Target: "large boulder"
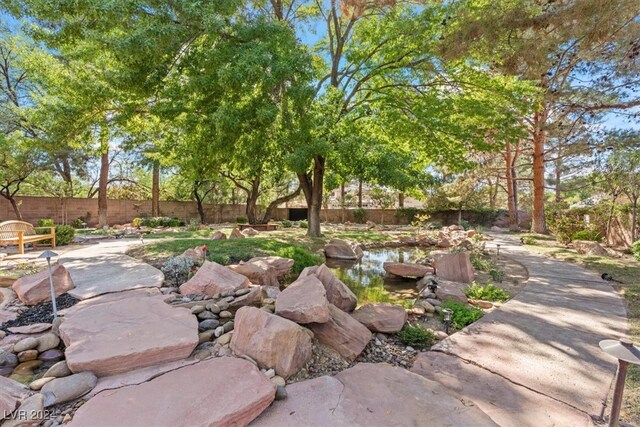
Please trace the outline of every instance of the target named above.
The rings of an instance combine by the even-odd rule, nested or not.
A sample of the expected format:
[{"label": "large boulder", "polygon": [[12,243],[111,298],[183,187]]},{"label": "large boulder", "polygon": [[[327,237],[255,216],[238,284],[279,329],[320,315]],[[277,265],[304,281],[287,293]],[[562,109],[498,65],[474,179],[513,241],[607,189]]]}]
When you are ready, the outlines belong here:
[{"label": "large boulder", "polygon": [[278,295],[275,305],[275,310],[276,314],[283,317],[298,323],[304,324],[311,323],[323,323],[328,321],[330,317],[329,304],[323,284],[314,276],[307,276],[299,279],[290,285]]},{"label": "large boulder", "polygon": [[430,254],[434,262],[434,267],[436,275],[442,279],[456,282],[471,283],[474,281],[474,271],[470,261],[470,256],[468,252],[446,253],[439,251]]},{"label": "large boulder", "polygon": [[243,229],[242,233],[247,236],[254,236],[259,234],[259,231],[258,231],[251,227],[250,227]]},{"label": "large boulder", "polygon": [[227,237],[224,233],[220,231],[217,231],[213,233],[211,237],[212,240],[223,240],[227,239]]},{"label": "large boulder", "polygon": [[249,287],[250,281],[248,278],[226,267],[214,262],[206,261],[198,270],[195,275],[179,288],[181,294],[186,295],[193,294],[213,296],[226,292],[234,292],[239,289]]},{"label": "large boulder", "polygon": [[235,354],[248,356],[255,360],[261,368],[273,368],[280,377],[287,378],[296,373],[305,366],[312,354],[312,341],[311,334],[304,328],[291,321],[254,307],[242,307],[237,311],[234,322],[234,331],[230,346]]},{"label": "large boulder", "polygon": [[253,263],[259,265],[265,265],[265,264],[274,268],[276,272],[278,278],[285,276],[289,273],[294,264],[294,260],[293,259],[276,256],[266,256],[264,257],[255,257],[250,259],[247,263]]},{"label": "large boulder", "polygon": [[99,376],[110,375],[165,362],[187,358],[198,344],[197,321],[188,308],[172,308],[157,297],[135,298],[135,297],[105,303],[89,305],[68,315],[60,327],[60,335],[66,346],[66,362],[71,371],[75,373],[89,371]]},{"label": "large boulder", "polygon": [[384,262],[383,267],[386,272],[395,276],[406,278],[422,278],[428,274],[433,273],[433,268],[421,264],[411,263],[404,263],[388,262]]},{"label": "large boulder", "polygon": [[23,400],[30,396],[33,392],[27,387],[9,378],[0,375],[0,420],[9,417],[9,414],[18,408]]},{"label": "large boulder", "polygon": [[74,415],[72,425],[76,427],[146,426],[167,427],[182,425],[207,426],[243,426],[248,424],[270,405],[275,395],[275,386],[251,363],[243,359],[222,357],[207,360],[177,369],[138,385],[132,385],[99,394],[80,407]]},{"label": "large boulder", "polygon": [[[437,280],[437,288],[435,294],[437,298],[441,301],[452,300],[463,303],[467,303],[468,299],[462,290],[467,286],[464,284],[450,281],[442,280]],[[426,297],[427,294],[431,292],[428,289],[424,289],[422,295]]]},{"label": "large boulder", "polygon": [[[15,281],[12,288],[22,302],[28,305],[35,305],[39,303],[51,300],[51,295],[48,268],[38,273],[20,278]],[[56,265],[52,267],[52,276],[56,297],[74,288],[74,285],[70,275],[63,265]]]},{"label": "large boulder", "polygon": [[352,361],[362,352],[372,337],[370,330],[351,316],[335,306],[331,304],[329,307],[331,317],[327,323],[320,323],[310,324],[309,327],[314,333],[319,342],[332,348],[347,360]]},{"label": "large boulder", "polygon": [[249,261],[247,262],[242,262],[236,265],[229,265],[228,268],[248,278],[252,283],[267,286],[279,286],[276,270],[272,267],[263,263],[256,263]]},{"label": "large boulder", "polygon": [[353,292],[341,281],[335,277],[335,276],[327,266],[324,263],[323,265],[310,267],[305,268],[300,274],[299,279],[312,275],[319,279],[325,288],[328,301],[332,304],[344,311],[349,312],[353,311],[357,304],[357,298]]},{"label": "large boulder", "polygon": [[607,256],[608,254],[607,250],[601,245],[598,242],[590,241],[574,240],[572,243],[576,251],[580,254],[592,255],[603,256]]},{"label": "large boulder", "polygon": [[245,238],[245,236],[238,228],[234,228],[231,232],[229,236],[229,239],[241,239]]},{"label": "large boulder", "polygon": [[403,327],[407,320],[407,314],[405,310],[402,306],[385,303],[369,303],[358,308],[351,316],[367,327],[371,332],[392,333],[400,331]]},{"label": "large boulder", "polygon": [[291,384],[286,387],[288,398],[274,403],[252,423],[252,427],[262,427],[275,426],[283,427],[366,426],[458,426],[495,426],[496,424],[471,401],[451,392],[445,387],[434,381],[428,380],[401,368],[382,363],[376,364],[360,363],[339,373],[334,377],[324,376]]},{"label": "large boulder", "polygon": [[324,246],[324,251],[326,258],[340,259],[345,260],[357,260],[359,257],[355,250],[353,245],[345,241],[336,239],[331,241]]},{"label": "large boulder", "polygon": [[229,304],[228,310],[232,311],[236,310],[244,306],[253,306],[258,305],[262,302],[263,298],[261,286],[251,286],[249,292],[246,293],[240,296],[235,297]]}]

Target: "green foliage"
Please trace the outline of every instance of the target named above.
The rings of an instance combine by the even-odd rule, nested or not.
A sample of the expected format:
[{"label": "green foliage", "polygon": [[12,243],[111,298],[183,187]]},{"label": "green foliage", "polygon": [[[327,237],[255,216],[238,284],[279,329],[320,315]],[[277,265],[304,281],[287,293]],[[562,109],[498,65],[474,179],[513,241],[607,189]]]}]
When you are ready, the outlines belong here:
[{"label": "green foliage", "polygon": [[353,211],[353,217],[355,222],[360,224],[364,224],[366,222],[367,218],[366,211],[362,208],[358,208]]},{"label": "green foliage", "polygon": [[76,229],[81,229],[85,227],[86,225],[86,223],[82,217],[80,217],[71,222],[71,226],[75,228]]},{"label": "green foliage", "polygon": [[37,226],[40,227],[51,227],[55,225],[53,219],[48,218],[44,218],[37,221]]},{"label": "green foliage", "polygon": [[602,241],[602,236],[599,231],[591,229],[581,230],[574,233],[571,238],[573,240],[582,240],[600,242]]},{"label": "green foliage", "polygon": [[281,226],[284,228],[292,228],[293,224],[291,221],[287,220],[283,220],[282,222],[281,220]]},{"label": "green foliage", "polygon": [[200,224],[201,223],[197,220],[194,219],[190,220],[188,225],[186,226],[186,230],[191,232],[199,230]]},{"label": "green foliage", "polygon": [[[484,313],[480,308],[470,307],[462,303],[450,299],[442,303],[442,308],[448,308],[452,310],[452,326],[456,329],[461,329],[473,323],[483,317]],[[440,311],[441,318],[444,319],[444,313]]]},{"label": "green foliage", "polygon": [[492,284],[480,285],[474,282],[472,285],[465,289],[465,294],[468,298],[484,300],[489,301],[497,301],[502,302],[506,301],[512,297],[508,293],[501,288],[499,288]]},{"label": "green foliage", "polygon": [[495,259],[491,258],[486,258],[475,252],[471,252],[471,263],[474,269],[488,273],[494,280],[501,283],[504,277],[504,272],[498,267]]},{"label": "green foliage", "polygon": [[303,220],[298,222],[298,227],[304,229],[308,228],[308,222]]},{"label": "green foliage", "polygon": [[395,212],[395,216],[398,222],[410,224],[410,223],[414,222],[416,216],[420,213],[424,213],[424,211],[416,208],[397,208]]},{"label": "green foliage", "polygon": [[640,261],[640,240],[634,242],[631,248],[633,254],[635,258],[639,261]]},{"label": "green foliage", "polygon": [[419,325],[405,325],[397,334],[398,337],[404,345],[419,349],[425,349],[430,347],[435,340],[435,335],[429,330],[418,324]]},{"label": "green foliage", "polygon": [[[140,219],[140,225],[151,228],[166,227],[177,227],[184,226],[184,221],[177,218],[163,217],[146,217]],[[139,218],[135,218],[134,221],[135,221]]]},{"label": "green foliage", "polygon": [[526,236],[521,237],[521,242],[525,245],[535,245],[537,244],[537,240],[534,237],[525,235]]},{"label": "green foliage", "polygon": [[62,246],[70,244],[73,240],[75,235],[75,230],[72,226],[66,225],[57,225],[55,229],[56,231],[56,244]]},{"label": "green foliage", "polygon": [[236,223],[239,224],[246,224],[248,223],[248,219],[247,216],[240,216],[236,217]]},{"label": "green foliage", "polygon": [[186,282],[190,277],[194,264],[193,258],[180,256],[170,257],[162,266],[161,269],[167,279],[171,280],[172,283],[178,286]]},{"label": "green foliage", "polygon": [[140,228],[142,226],[143,220],[142,218],[136,217],[137,218],[133,218],[132,223],[131,221],[132,226],[136,228]]}]

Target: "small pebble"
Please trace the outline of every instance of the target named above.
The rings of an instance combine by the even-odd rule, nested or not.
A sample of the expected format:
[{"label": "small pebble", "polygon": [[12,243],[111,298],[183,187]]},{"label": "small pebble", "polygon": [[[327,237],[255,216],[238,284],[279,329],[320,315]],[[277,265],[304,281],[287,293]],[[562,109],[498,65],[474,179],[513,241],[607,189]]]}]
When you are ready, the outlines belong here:
[{"label": "small pebble", "polygon": [[237,297],[237,296],[241,296],[247,294],[252,290],[248,288],[244,288],[236,291],[234,295]]},{"label": "small pebble", "polygon": [[214,334],[216,338],[217,338],[223,335],[224,333],[224,327],[222,326],[217,326],[219,327],[215,328]]},{"label": "small pebble", "polygon": [[271,378],[270,377],[270,381],[277,386],[282,386],[283,388],[286,384],[285,379],[277,375]]},{"label": "small pebble", "polygon": [[191,308],[191,313],[196,315],[204,311],[205,309],[205,307],[201,305],[196,305]]},{"label": "small pebble", "polygon": [[211,312],[214,314],[219,314],[221,310],[221,309],[218,305],[214,303],[215,304],[208,304],[206,308]]},{"label": "small pebble", "polygon": [[275,400],[278,401],[285,400],[287,397],[287,392],[285,387],[283,386],[278,386],[276,387]]},{"label": "small pebble", "polygon": [[229,318],[233,317],[232,313],[228,311],[222,311],[219,313],[219,317],[223,319],[225,318]]},{"label": "small pebble", "polygon": [[273,378],[275,376],[275,372],[274,369],[269,369],[264,372],[264,373],[267,378]]}]

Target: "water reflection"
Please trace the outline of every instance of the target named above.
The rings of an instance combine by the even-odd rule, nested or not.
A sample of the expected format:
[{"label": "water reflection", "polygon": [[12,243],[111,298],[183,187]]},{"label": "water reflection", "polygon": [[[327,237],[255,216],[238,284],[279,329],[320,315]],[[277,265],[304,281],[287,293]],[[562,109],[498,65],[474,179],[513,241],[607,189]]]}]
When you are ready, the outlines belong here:
[{"label": "water reflection", "polygon": [[365,251],[363,258],[357,262],[328,259],[327,266],[331,268],[336,276],[346,284],[356,295],[360,304],[371,302],[390,302],[408,305],[409,301],[417,297],[416,281],[409,279],[390,278],[385,276],[383,262],[399,262],[414,263],[422,260],[427,257],[428,252],[420,248],[410,247],[402,247],[400,248],[392,248],[374,249]]}]

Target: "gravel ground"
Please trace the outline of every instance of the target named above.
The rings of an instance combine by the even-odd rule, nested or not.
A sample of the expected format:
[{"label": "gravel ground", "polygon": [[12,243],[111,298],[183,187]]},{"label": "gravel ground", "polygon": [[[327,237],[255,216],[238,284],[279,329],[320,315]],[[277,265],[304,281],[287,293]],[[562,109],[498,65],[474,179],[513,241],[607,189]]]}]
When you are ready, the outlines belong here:
[{"label": "gravel ground", "polygon": [[[6,322],[0,326],[0,330],[6,330],[10,327],[26,326],[36,323],[52,323],[53,319],[52,306],[51,302],[44,302],[30,307],[23,305],[20,301],[16,299],[10,305],[25,307],[20,309],[20,313],[16,319],[11,321]],[[59,311],[70,307],[76,304],[79,300],[67,294],[63,294],[56,299],[57,308]]]}]

